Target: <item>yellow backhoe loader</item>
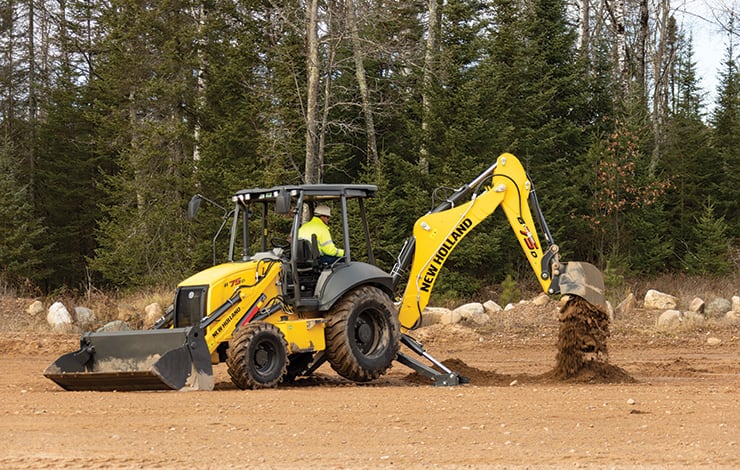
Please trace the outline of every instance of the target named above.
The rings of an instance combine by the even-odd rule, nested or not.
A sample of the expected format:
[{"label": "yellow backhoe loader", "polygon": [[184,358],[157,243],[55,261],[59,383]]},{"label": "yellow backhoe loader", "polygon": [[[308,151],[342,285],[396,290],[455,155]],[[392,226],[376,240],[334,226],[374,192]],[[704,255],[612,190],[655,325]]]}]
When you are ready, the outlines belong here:
[{"label": "yellow backhoe loader", "polygon": [[[363,202],[378,191],[375,185],[343,184],[314,184],[240,190],[233,196],[234,210],[225,213],[224,222],[231,221],[228,261],[195,274],[177,285],[173,307],[152,329],[139,331],[93,332],[82,335],[80,350],[59,357],[43,374],[66,390],[91,390],[212,389],[214,385],[212,365],[225,362],[234,385],[243,389],[267,388],[311,374],[327,361],[339,375],[356,382],[372,381],[385,373],[395,360],[428,377],[436,385],[456,385],[465,380],[431,356],[408,332],[420,325],[421,316],[443,264],[465,236],[501,206],[543,290],[550,295],[566,294],[578,297],[599,308],[605,308],[603,277],[595,266],[581,262],[561,262],[528,176],[516,156],[503,153],[497,161],[470,183],[458,189],[436,208],[417,220],[390,273],[376,266]],[[319,204],[331,204],[341,216],[341,233],[334,242],[344,250],[343,256],[330,264],[321,262],[317,241],[298,238],[304,212],[310,212]],[[293,220],[288,234],[282,235],[270,226],[289,217]],[[193,217],[203,196],[195,195],[188,208]],[[535,221],[546,239],[544,249],[535,228]],[[354,230],[363,236],[350,236],[350,211]],[[399,295],[399,287],[405,279],[406,289]],[[400,350],[403,344],[416,355]]]}]

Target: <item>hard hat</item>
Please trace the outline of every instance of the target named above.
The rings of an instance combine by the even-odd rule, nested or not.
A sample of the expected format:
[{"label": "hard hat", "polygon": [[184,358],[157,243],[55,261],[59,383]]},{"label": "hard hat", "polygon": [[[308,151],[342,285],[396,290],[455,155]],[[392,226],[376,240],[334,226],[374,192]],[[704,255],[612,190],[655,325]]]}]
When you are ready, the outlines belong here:
[{"label": "hard hat", "polygon": [[314,215],[317,216],[325,216],[330,217],[331,213],[330,209],[327,205],[321,204],[317,206],[316,206],[314,210]]}]

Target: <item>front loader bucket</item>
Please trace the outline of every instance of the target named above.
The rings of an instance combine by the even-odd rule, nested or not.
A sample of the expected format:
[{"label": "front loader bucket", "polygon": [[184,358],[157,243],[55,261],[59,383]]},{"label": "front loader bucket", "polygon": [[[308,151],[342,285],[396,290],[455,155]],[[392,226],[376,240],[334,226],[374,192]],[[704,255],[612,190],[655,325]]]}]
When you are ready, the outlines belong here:
[{"label": "front loader bucket", "polygon": [[567,294],[579,296],[591,304],[597,306],[606,310],[605,289],[603,277],[602,273],[594,265],[584,262],[568,262],[564,264],[564,271],[560,276],[559,281],[560,293],[564,295]]},{"label": "front loader bucket", "polygon": [[89,390],[98,391],[173,390],[212,390],[214,386],[213,372],[210,357],[202,330],[196,327],[186,328],[87,333],[82,336],[80,350],[60,357],[44,371],[44,375],[66,390],[75,391]]}]

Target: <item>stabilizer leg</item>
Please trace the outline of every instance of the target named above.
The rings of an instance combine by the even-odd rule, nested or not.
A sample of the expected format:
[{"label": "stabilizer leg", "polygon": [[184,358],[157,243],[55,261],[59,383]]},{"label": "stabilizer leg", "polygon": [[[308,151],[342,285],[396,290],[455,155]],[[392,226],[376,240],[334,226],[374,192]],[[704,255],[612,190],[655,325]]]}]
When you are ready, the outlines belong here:
[{"label": "stabilizer leg", "polygon": [[401,342],[417,354],[427,359],[435,366],[444,372],[441,372],[401,352],[398,353],[396,360],[419,373],[431,379],[435,386],[453,386],[468,383],[469,380],[452,371],[425,351],[422,344],[406,334],[401,334]]}]

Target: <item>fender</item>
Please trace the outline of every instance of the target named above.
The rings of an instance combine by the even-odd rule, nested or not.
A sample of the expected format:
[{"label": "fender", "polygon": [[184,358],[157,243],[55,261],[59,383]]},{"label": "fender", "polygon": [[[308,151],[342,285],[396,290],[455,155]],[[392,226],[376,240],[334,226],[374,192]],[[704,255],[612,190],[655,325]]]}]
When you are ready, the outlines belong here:
[{"label": "fender", "polygon": [[361,285],[369,284],[374,285],[388,294],[391,299],[393,294],[393,281],[390,275],[378,267],[364,262],[353,262],[348,264],[338,263],[336,267],[330,271],[326,271],[321,275],[315,292],[319,298],[319,311],[328,311],[344,294]]}]

